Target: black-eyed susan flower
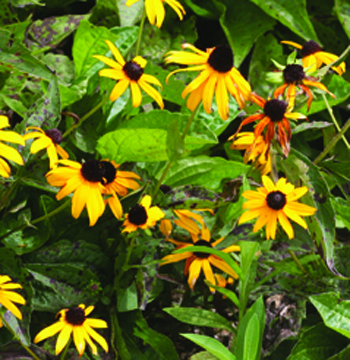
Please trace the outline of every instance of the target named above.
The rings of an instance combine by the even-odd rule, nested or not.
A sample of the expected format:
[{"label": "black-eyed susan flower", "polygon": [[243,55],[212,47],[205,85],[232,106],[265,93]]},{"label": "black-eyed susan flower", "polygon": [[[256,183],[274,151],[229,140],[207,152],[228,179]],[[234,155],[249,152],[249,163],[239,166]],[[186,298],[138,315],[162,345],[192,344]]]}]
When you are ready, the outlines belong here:
[{"label": "black-eyed susan flower", "polygon": [[34,154],[46,148],[50,163],[50,170],[57,166],[58,159],[58,155],[64,159],[68,159],[69,157],[68,153],[59,145],[62,141],[62,133],[57,129],[52,129],[44,131],[38,127],[29,127],[25,130],[35,130],[37,131],[28,132],[22,137],[26,141],[30,139],[36,139],[31,145],[30,152]]},{"label": "black-eyed susan flower", "polygon": [[145,195],[141,200],[140,204],[137,204],[131,208],[128,214],[126,214],[126,218],[123,224],[124,228],[122,232],[131,232],[135,231],[139,228],[143,229],[147,229],[155,225],[157,221],[163,218],[165,215],[158,206],[151,206],[152,199],[150,195]]},{"label": "black-eyed susan flower", "polygon": [[284,178],[280,178],[275,185],[268,176],[262,176],[263,187],[258,188],[257,191],[250,190],[243,192],[242,196],[249,200],[243,204],[243,209],[248,209],[248,211],[244,212],[239,219],[239,224],[258,218],[252,232],[256,232],[266,225],[266,237],[268,241],[270,238],[275,239],[277,224],[278,221],[291,240],[294,236],[294,231],[292,226],[288,219],[289,218],[307,230],[307,225],[305,221],[301,216],[312,216],[316,211],[316,209],[305,204],[299,203],[296,201],[308,192],[307,186],[296,188]]},{"label": "black-eyed susan flower", "polygon": [[160,87],[162,86],[158,79],[151,75],[144,73],[144,69],[147,63],[145,59],[140,56],[137,56],[131,61],[126,62],[117,48],[111,41],[105,39],[105,41],[116,60],[115,61],[105,56],[99,55],[94,55],[93,57],[101,61],[112,68],[110,69],[103,69],[98,72],[100,76],[118,80],[110,95],[110,100],[114,101],[122,95],[130,85],[133,107],[139,107],[142,101],[142,96],[141,89],[143,90],[158,103],[158,104],[162,110],[164,106],[162,98],[159,92],[153,87],[150,84],[156,85]]},{"label": "black-eyed susan flower", "polygon": [[78,307],[70,309],[63,309],[56,315],[60,317],[57,322],[44,329],[37,334],[33,342],[36,343],[60,333],[57,339],[55,351],[57,355],[64,349],[72,335],[76,347],[80,357],[85,352],[86,341],[91,349],[93,354],[97,356],[97,348],[91,339],[94,339],[108,353],[108,345],[105,339],[92,328],[107,328],[107,323],[103,320],[86,317],[93,311],[94,306],[85,307],[85,305],[81,304]]},{"label": "black-eyed susan flower", "polygon": [[11,169],[8,163],[3,158],[10,160],[20,165],[24,165],[22,157],[19,152],[15,149],[1,142],[2,141],[14,143],[24,146],[25,142],[22,136],[17,133],[13,131],[3,131],[2,129],[10,126],[9,121],[7,116],[0,115],[0,175],[7,178],[11,175]]},{"label": "black-eyed susan flower", "polygon": [[233,65],[233,53],[231,48],[226,45],[220,45],[216,47],[208,49],[204,52],[189,44],[183,44],[182,48],[191,50],[194,52],[180,51],[171,51],[166,54],[166,63],[175,63],[183,65],[195,65],[192,67],[176,70],[170,73],[167,78],[178,72],[185,71],[201,71],[201,73],[186,87],[182,93],[183,98],[190,94],[187,100],[187,107],[193,112],[202,100],[206,113],[211,113],[212,99],[215,91],[215,96],[219,114],[223,120],[227,120],[229,116],[229,93],[234,97],[240,107],[243,108],[246,101],[250,99],[251,91],[250,85]]},{"label": "black-eyed susan flower", "polygon": [[110,195],[105,201],[110,207],[112,211],[116,218],[121,218],[123,214],[123,209],[118,196],[124,196],[128,193],[128,189],[136,190],[141,187],[135,179],[140,180],[139,176],[133,172],[126,171],[122,171],[118,170],[120,165],[115,163],[115,161],[101,160],[99,163],[101,167],[102,177],[102,181],[101,181],[105,188],[105,194]]},{"label": "black-eyed susan flower", "polygon": [[[9,276],[5,275],[0,275],[0,304],[8,310],[16,317],[22,321],[22,315],[19,309],[14,303],[18,303],[19,304],[24,305],[26,302],[22,295],[21,295],[11,290],[18,289],[22,289],[22,286],[20,284],[11,282],[12,280]],[[4,326],[3,325],[1,319],[0,320],[0,327]]]},{"label": "black-eyed susan flower", "polygon": [[[164,3],[168,4],[176,13],[181,21],[186,13],[185,10],[181,4],[181,3],[175,0],[144,0],[145,8],[146,13],[150,23],[160,28],[162,26],[165,16],[165,10]],[[130,6],[140,0],[128,0],[125,5]]]},{"label": "black-eyed susan flower", "polygon": [[[254,93],[252,100],[263,109],[263,113],[252,115],[243,120],[237,132],[238,133],[243,125],[251,123],[255,121],[259,121],[254,130],[254,135],[257,140],[266,126],[268,128],[264,137],[265,143],[270,147],[272,139],[274,138],[276,131],[277,135],[277,139],[285,155],[287,156],[289,152],[289,143],[291,136],[291,128],[288,119],[306,119],[305,115],[298,113],[292,113],[290,107],[285,101],[276,99],[266,100]],[[277,128],[277,131],[274,129]]]},{"label": "black-eyed susan flower", "polygon": [[[329,65],[340,58],[336,55],[323,51],[318,43],[312,40],[310,40],[301,45],[291,41],[281,41],[281,43],[291,45],[301,50],[303,66],[310,69],[310,72],[313,72],[319,68],[324,64]],[[337,66],[333,66],[332,69],[341,75],[345,72],[346,68],[345,62],[343,62]]]},{"label": "black-eyed susan flower", "polygon": [[90,222],[90,226],[94,225],[98,219],[103,213],[105,209],[105,203],[102,196],[102,193],[106,193],[106,188],[102,185],[104,170],[98,160],[89,160],[81,164],[77,162],[69,160],[59,160],[59,164],[65,165],[62,167],[58,167],[47,173],[46,178],[49,184],[53,186],[62,187],[62,189],[56,195],[57,200],[60,200],[73,192],[74,192],[72,199],[72,216],[77,219],[80,215],[85,206],[86,207]]},{"label": "black-eyed susan flower", "polygon": [[256,138],[254,132],[241,132],[237,134],[232,136],[227,140],[234,140],[230,146],[231,149],[236,150],[245,150],[244,158],[243,159],[244,163],[253,162],[255,167],[260,171],[263,176],[271,172],[271,157],[268,144],[265,142],[264,138],[261,134]]},{"label": "black-eyed susan flower", "polygon": [[282,95],[286,92],[286,98],[292,109],[294,106],[298,88],[307,95],[308,98],[307,103],[308,111],[313,99],[312,91],[308,87],[315,87],[326,92],[335,98],[335,95],[330,92],[322,83],[315,81],[311,77],[306,75],[304,71],[303,66],[296,64],[289,64],[284,68],[283,72],[283,76],[285,83],[279,87],[274,91],[274,97],[277,98]]},{"label": "black-eyed susan flower", "polygon": [[[196,282],[202,270],[203,270],[204,275],[208,282],[214,285],[217,283],[211,266],[214,266],[236,279],[238,278],[237,273],[222,259],[212,254],[200,252],[184,252],[182,253],[177,253],[168,255],[161,259],[163,262],[159,265],[164,265],[180,261],[186,259],[184,270],[184,275],[188,277],[188,284],[192,291]],[[209,229],[204,226],[199,237],[191,233],[193,243],[186,243],[171,239],[166,240],[176,245],[176,250],[186,247],[193,246],[205,246],[209,248],[215,247],[225,238],[221,238],[216,241],[211,243],[211,235]],[[237,245],[232,245],[220,251],[227,253],[240,251],[240,247]]]}]

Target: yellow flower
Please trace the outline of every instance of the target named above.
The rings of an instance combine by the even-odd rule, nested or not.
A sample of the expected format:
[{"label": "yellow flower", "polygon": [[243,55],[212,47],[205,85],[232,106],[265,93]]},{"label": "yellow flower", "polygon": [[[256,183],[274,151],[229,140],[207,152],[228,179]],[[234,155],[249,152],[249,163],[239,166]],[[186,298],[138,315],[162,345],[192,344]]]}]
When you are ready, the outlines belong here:
[{"label": "yellow flower", "polygon": [[[302,56],[302,60],[304,68],[310,68],[310,72],[313,72],[322,66],[323,63],[327,65],[339,59],[339,57],[333,54],[327,52],[321,51],[321,48],[319,44],[312,40],[310,40],[301,45],[291,41],[281,41],[281,43],[291,45],[301,50]],[[337,66],[333,66],[332,69],[341,75],[345,72],[346,68],[345,62],[343,62]]]},{"label": "yellow flower", "polygon": [[[6,161],[2,157],[6,159],[10,160],[20,165],[24,165],[22,157],[19,152],[15,149],[1,142],[0,143],[0,175],[7,178],[11,175],[11,169]],[[0,130],[0,141],[15,143],[20,145],[25,146],[25,142],[22,136],[17,133],[13,131],[6,131]],[[7,116],[0,115],[0,129],[2,129],[10,126],[9,121]]]},{"label": "yellow flower", "polygon": [[102,185],[104,170],[98,160],[88,160],[82,165],[77,162],[69,160],[60,160],[59,163],[66,166],[62,167],[58,167],[47,173],[46,177],[49,184],[53,186],[62,187],[62,189],[56,195],[57,200],[60,200],[73,192],[74,192],[72,199],[72,216],[77,219],[80,215],[84,207],[86,207],[90,222],[90,226],[94,225],[98,219],[103,213],[105,209],[105,203],[101,194],[106,192],[106,188]]},{"label": "yellow flower", "polygon": [[294,106],[298,88],[308,96],[307,105],[309,111],[309,109],[313,99],[313,96],[309,88],[309,86],[315,87],[326,92],[334,98],[336,97],[328,90],[325,85],[306,75],[302,66],[295,64],[288,64],[283,71],[283,75],[285,83],[274,91],[274,97],[276,98],[281,95],[283,95],[287,88],[286,98],[289,103],[291,108],[295,107]]},{"label": "yellow flower", "polygon": [[37,138],[32,144],[30,150],[33,155],[41,150],[46,149],[50,162],[50,170],[57,166],[58,158],[58,154],[64,159],[68,159],[69,157],[68,153],[59,145],[62,141],[62,136],[61,132],[57,129],[53,129],[45,131],[38,127],[28,127],[26,130],[32,129],[37,131],[30,132],[25,134],[22,138],[26,141],[33,138]]},{"label": "yellow flower", "polygon": [[[168,255],[163,258],[163,262],[159,265],[163,265],[180,261],[186,259],[184,270],[184,274],[188,277],[188,284],[192,291],[202,270],[207,281],[216,286],[216,280],[211,265],[213,265],[237,280],[238,276],[234,270],[222,259],[212,254],[199,252],[185,252],[183,253],[177,253]],[[176,245],[176,250],[179,249],[190,246],[205,246],[211,248],[215,247],[225,238],[221,238],[211,244],[210,240],[211,236],[208,227],[203,227],[200,240],[197,236],[190,234],[194,243],[187,243],[178,241],[171,239],[166,239]],[[237,245],[233,245],[221,250],[226,253],[240,251],[240,247]],[[215,292],[212,288],[211,291]]]},{"label": "yellow flower", "polygon": [[[17,283],[11,283],[12,279],[6,275],[0,275],[0,304],[10,311],[11,313],[19,319],[22,320],[22,315],[19,309],[12,303],[17,303],[23,305],[26,303],[25,299],[19,294],[10,290],[17,289],[22,289],[21,285]],[[0,327],[4,326],[3,325],[1,319],[0,320]]]},{"label": "yellow flower", "polygon": [[227,140],[234,140],[230,146],[231,149],[236,150],[245,150],[244,159],[244,163],[247,163],[251,161],[255,163],[255,167],[260,170],[262,175],[265,175],[271,172],[271,157],[268,144],[265,141],[262,135],[260,135],[256,138],[254,132],[242,132],[232,136]]},{"label": "yellow flower", "polygon": [[140,177],[136,174],[132,172],[124,171],[117,170],[120,165],[116,164],[114,161],[103,160],[99,162],[103,169],[102,183],[106,189],[104,194],[112,195],[105,200],[105,201],[110,207],[112,211],[116,218],[121,218],[123,214],[123,209],[118,196],[124,196],[128,193],[128,189],[136,190],[141,187],[134,179],[140,180]]},{"label": "yellow flower", "polygon": [[78,352],[81,357],[85,350],[86,342],[88,343],[94,355],[97,355],[97,348],[92,339],[99,343],[102,348],[108,353],[108,345],[105,339],[92,328],[107,328],[107,324],[104,320],[90,318],[86,318],[93,310],[95,306],[90,306],[85,309],[85,305],[81,304],[78,307],[70,309],[62,309],[56,316],[60,316],[59,320],[55,323],[44,329],[37,334],[33,343],[37,343],[60,332],[56,344],[56,355],[58,355],[64,348],[67,344],[71,335],[73,335],[73,339]]},{"label": "yellow flower", "polygon": [[238,225],[258,217],[252,232],[256,232],[266,225],[266,237],[268,241],[270,238],[275,239],[277,224],[277,219],[291,240],[294,236],[294,230],[288,219],[289,218],[307,230],[307,225],[305,221],[301,216],[312,216],[317,210],[310,206],[295,201],[307,193],[308,189],[306,186],[296,188],[284,178],[280,178],[276,184],[267,176],[262,176],[263,187],[258,188],[257,191],[250,190],[243,192],[242,196],[249,200],[243,204],[243,209],[250,209],[242,214],[238,221]]},{"label": "yellow flower", "polygon": [[[166,3],[173,8],[173,9],[177,14],[181,21],[186,13],[181,3],[175,0],[145,0],[145,10],[150,23],[160,28],[162,26],[165,16],[165,12],[164,3]],[[140,0],[128,0],[125,5],[130,6]]]},{"label": "yellow flower", "polygon": [[122,232],[132,232],[137,230],[138,228],[145,229],[149,228],[155,225],[158,220],[162,219],[165,215],[159,207],[155,206],[151,207],[152,197],[146,194],[142,199],[140,204],[136,204],[135,206],[131,208],[128,214],[126,214],[126,218],[123,224],[124,228]]},{"label": "yellow flower", "polygon": [[195,53],[183,51],[171,51],[166,54],[166,63],[175,63],[183,65],[195,65],[195,66],[183,69],[175,70],[168,75],[167,80],[172,74],[183,71],[201,71],[201,73],[186,87],[182,93],[183,98],[190,94],[187,100],[187,107],[193,112],[196,108],[202,99],[206,113],[211,113],[212,98],[215,94],[219,115],[223,120],[227,120],[229,116],[229,93],[235,98],[240,108],[244,107],[246,101],[250,99],[251,91],[250,85],[233,65],[233,53],[231,48],[226,45],[222,45],[208,49],[204,52],[189,44],[183,44],[182,48],[191,50]]},{"label": "yellow flower", "polygon": [[148,74],[144,74],[144,69],[147,63],[145,59],[140,56],[137,56],[131,61],[126,62],[117,48],[113,43],[106,39],[105,41],[116,60],[115,61],[105,56],[99,55],[94,55],[93,57],[101,61],[112,68],[110,69],[103,69],[98,72],[100,76],[118,80],[110,95],[110,100],[114,101],[122,95],[130,85],[133,107],[137,107],[140,106],[142,99],[142,94],[140,88],[142,89],[157,102],[161,109],[163,109],[164,105],[162,98],[158,91],[148,84],[153,84],[160,87],[162,86],[158,79],[153,76]]},{"label": "yellow flower", "polygon": [[[248,117],[242,121],[236,134],[240,131],[241,127],[255,121],[259,121],[254,130],[255,139],[257,140],[262,133],[265,127],[267,127],[266,134],[264,140],[269,150],[273,137],[274,139],[276,128],[278,132],[278,141],[280,144],[285,155],[288,156],[290,147],[289,144],[291,137],[291,128],[288,119],[307,119],[303,114],[290,112],[292,108],[286,102],[276,99],[266,100],[256,94],[252,94],[252,100],[263,109],[263,114],[255,114]],[[254,142],[252,149],[254,149],[256,142]],[[235,134],[232,138],[236,136]]]}]

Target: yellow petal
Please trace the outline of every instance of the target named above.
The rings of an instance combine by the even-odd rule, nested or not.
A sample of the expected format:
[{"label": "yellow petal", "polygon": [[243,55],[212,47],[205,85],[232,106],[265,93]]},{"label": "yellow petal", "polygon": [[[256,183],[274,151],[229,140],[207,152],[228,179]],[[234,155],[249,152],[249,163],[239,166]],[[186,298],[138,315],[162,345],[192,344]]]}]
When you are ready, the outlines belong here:
[{"label": "yellow petal", "polygon": [[105,40],[106,43],[113,55],[120,65],[123,66],[125,65],[125,61],[121,54],[117,48],[111,41],[107,40]]},{"label": "yellow petal", "polygon": [[71,334],[73,330],[73,325],[67,324],[69,323],[64,323],[65,325],[62,329],[57,339],[55,352],[57,356],[64,348],[67,344],[69,340]]},{"label": "yellow petal", "polygon": [[36,336],[34,340],[34,343],[37,343],[49,337],[53,336],[57,333],[61,331],[65,326],[66,325],[65,322],[59,321],[45,328],[39,332]]},{"label": "yellow petal", "polygon": [[107,352],[108,352],[108,345],[105,339],[90,327],[85,323],[84,324],[84,328],[88,334],[92,338],[100,344],[103,349]]},{"label": "yellow petal", "polygon": [[203,259],[194,259],[189,268],[188,283],[188,284],[192,291],[198,278],[200,274],[203,261]]},{"label": "yellow petal", "polygon": [[110,101],[114,101],[122,95],[126,90],[130,82],[130,80],[128,79],[122,79],[115,85],[110,95]]},{"label": "yellow petal", "polygon": [[74,342],[79,354],[79,358],[84,353],[86,344],[85,343],[84,333],[82,330],[82,326],[74,326],[73,329],[73,338]]}]

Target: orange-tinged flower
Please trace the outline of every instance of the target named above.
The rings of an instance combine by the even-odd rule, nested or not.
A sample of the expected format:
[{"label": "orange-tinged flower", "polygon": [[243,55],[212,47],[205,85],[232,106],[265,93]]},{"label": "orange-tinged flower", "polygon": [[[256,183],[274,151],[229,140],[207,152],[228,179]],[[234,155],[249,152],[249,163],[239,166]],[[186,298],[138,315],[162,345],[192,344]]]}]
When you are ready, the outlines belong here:
[{"label": "orange-tinged flower", "polygon": [[[184,273],[188,278],[188,284],[192,291],[202,270],[207,281],[215,286],[217,284],[211,265],[213,265],[237,280],[238,278],[237,273],[222,259],[212,254],[199,252],[184,252],[182,253],[176,253],[165,256],[162,260],[163,262],[159,265],[164,265],[180,261],[186,259]],[[211,236],[209,229],[207,227],[203,227],[200,237],[192,234],[191,235],[193,243],[186,243],[171,239],[166,240],[176,245],[176,250],[186,247],[193,246],[205,246],[209,248],[215,247],[224,240],[224,236],[211,244],[210,240]],[[237,245],[232,245],[220,251],[227,253],[240,251],[240,247]],[[210,290],[213,292],[216,290],[212,289]]]},{"label": "orange-tinged flower", "polygon": [[302,66],[295,64],[288,64],[283,71],[283,75],[285,83],[281,86],[276,89],[274,93],[274,97],[277,98],[282,95],[286,92],[286,98],[289,103],[291,108],[295,107],[294,106],[298,88],[308,96],[307,105],[308,111],[313,100],[313,96],[309,88],[310,86],[315,87],[330,94],[335,99],[335,95],[330,92],[322,83],[316,81],[310,77],[306,75]]},{"label": "orange-tinged flower", "polygon": [[57,129],[53,129],[45,131],[38,127],[29,127],[25,130],[37,130],[32,132],[28,132],[22,137],[26,141],[33,138],[37,139],[31,144],[30,150],[33,155],[41,150],[46,149],[49,159],[50,163],[50,170],[57,166],[58,160],[58,154],[64,159],[68,159],[69,157],[68,153],[59,145],[62,141],[62,136],[61,132]]},{"label": "orange-tinged flower", "polygon": [[244,163],[253,162],[255,167],[260,170],[262,175],[265,175],[271,172],[271,157],[269,149],[269,145],[265,142],[264,138],[261,134],[256,138],[254,132],[241,132],[232,136],[227,140],[234,140],[230,146],[231,149],[236,150],[245,150],[244,158],[243,159]]},{"label": "orange-tinged flower", "polygon": [[3,131],[2,129],[10,126],[9,121],[7,116],[0,115],[0,175],[7,178],[11,175],[11,169],[9,165],[3,158],[10,160],[20,165],[24,164],[21,154],[15,149],[1,142],[2,141],[14,143],[24,146],[25,142],[22,136],[17,133],[13,131]]},{"label": "orange-tinged flower", "polygon": [[[181,3],[175,0],[144,0],[145,4],[145,10],[150,23],[160,28],[162,25],[165,18],[165,10],[164,3],[168,4],[177,14],[181,21],[186,13],[185,10],[181,4]],[[140,0],[127,0],[125,6],[130,6]]]},{"label": "orange-tinged flower", "polygon": [[[238,133],[240,131],[241,127],[255,121],[259,121],[254,130],[255,139],[259,139],[259,137],[262,133],[265,127],[268,127],[264,139],[269,148],[275,135],[275,128],[277,128],[278,141],[280,144],[285,155],[288,156],[289,150],[289,143],[291,136],[291,128],[288,119],[306,119],[305,115],[298,113],[294,113],[290,112],[290,107],[286,102],[277,99],[265,100],[256,94],[254,94],[251,99],[264,110],[263,113],[252,115],[243,120],[237,132]],[[255,143],[252,148],[254,150]]]},{"label": "orange-tinged flower", "polygon": [[[326,52],[322,51],[320,46],[316,41],[310,40],[301,45],[291,41],[281,41],[281,43],[291,45],[301,50],[302,56],[302,60],[304,68],[309,68],[310,72],[314,72],[324,64],[328,65],[339,59],[339,57],[333,54]],[[346,68],[345,62],[343,62],[337,66],[333,66],[332,69],[341,75],[345,72]]]},{"label": "orange-tinged flower", "polygon": [[103,69],[98,72],[100,76],[118,80],[110,95],[110,100],[114,101],[122,95],[130,85],[133,107],[139,107],[142,101],[142,94],[140,88],[142,89],[157,102],[161,109],[163,109],[164,105],[162,98],[158,91],[149,84],[151,84],[163,87],[156,77],[144,73],[144,69],[147,63],[145,59],[140,56],[137,56],[131,61],[126,62],[117,48],[111,41],[105,39],[105,41],[116,60],[115,61],[105,56],[99,55],[94,55],[93,57],[101,61],[112,68],[110,69]]},{"label": "orange-tinged flower", "polygon": [[171,51],[166,54],[166,63],[175,63],[183,65],[196,65],[192,67],[176,70],[172,72],[168,75],[167,79],[173,74],[183,71],[201,71],[201,73],[186,87],[182,93],[183,98],[190,94],[187,100],[187,107],[193,112],[202,100],[204,109],[208,114],[212,112],[211,107],[214,91],[219,114],[224,121],[229,118],[229,93],[233,96],[241,108],[245,106],[245,101],[250,100],[251,92],[251,88],[249,84],[240,73],[233,65],[233,53],[231,48],[226,45],[221,45],[208,49],[204,52],[189,44],[183,44],[181,48],[193,50],[192,52],[182,51]]},{"label": "orange-tinged flower", "polygon": [[[11,282],[12,280],[9,276],[5,275],[0,275],[0,304],[3,306],[15,316],[22,321],[22,315],[19,309],[14,303],[18,303],[19,304],[24,305],[26,302],[22,295],[21,295],[11,290],[18,289],[22,289],[22,286],[20,284]],[[0,320],[0,327],[4,326],[3,325],[1,319]]]},{"label": "orange-tinged flower", "polygon": [[94,306],[85,307],[85,305],[81,304],[78,307],[70,309],[62,309],[56,316],[60,316],[57,322],[44,329],[37,334],[33,343],[37,343],[58,333],[60,333],[57,339],[55,351],[57,355],[64,349],[72,335],[76,348],[79,353],[79,357],[83,355],[86,346],[86,342],[88,343],[94,355],[97,355],[97,348],[92,339],[99,343],[102,348],[108,353],[108,345],[105,339],[92,328],[107,328],[107,323],[101,319],[87,318],[87,316],[93,311]]},{"label": "orange-tinged flower", "polygon": [[163,218],[165,215],[158,206],[151,206],[152,199],[150,195],[145,195],[142,200],[140,204],[136,204],[135,206],[131,208],[128,214],[126,214],[126,218],[123,224],[124,228],[122,232],[131,232],[135,231],[139,228],[144,229],[144,230],[153,226],[157,223],[156,222]]},{"label": "orange-tinged flower", "polygon": [[280,178],[275,185],[268,176],[262,176],[263,187],[258,188],[257,191],[250,190],[243,192],[242,196],[249,200],[243,204],[243,209],[248,209],[248,211],[244,212],[239,219],[238,224],[244,223],[258,217],[252,232],[256,232],[266,225],[266,239],[275,239],[277,225],[278,220],[290,239],[294,238],[294,230],[288,219],[289,218],[307,230],[307,225],[305,221],[301,216],[312,216],[316,211],[316,209],[305,204],[299,203],[296,201],[308,192],[307,186],[296,188],[284,178]]}]

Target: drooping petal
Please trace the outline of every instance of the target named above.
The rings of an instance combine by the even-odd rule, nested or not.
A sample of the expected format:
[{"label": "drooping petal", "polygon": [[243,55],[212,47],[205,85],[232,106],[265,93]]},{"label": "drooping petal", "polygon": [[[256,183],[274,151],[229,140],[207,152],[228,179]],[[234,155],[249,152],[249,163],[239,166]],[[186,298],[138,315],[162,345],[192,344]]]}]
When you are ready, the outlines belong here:
[{"label": "drooping petal", "polygon": [[201,259],[195,258],[189,267],[188,284],[192,291],[198,278],[200,274],[202,266],[203,260],[204,259]]},{"label": "drooping petal", "polygon": [[110,95],[110,101],[114,101],[122,95],[126,90],[130,82],[130,80],[128,79],[122,79],[115,85]]},{"label": "drooping petal", "polygon": [[59,321],[45,328],[39,332],[36,336],[34,340],[34,343],[37,343],[45,339],[53,336],[57,333],[61,331],[66,325],[66,323],[62,321]]},{"label": "drooping petal", "polygon": [[67,344],[73,330],[73,325],[67,324],[69,323],[64,323],[64,326],[58,336],[56,344],[56,355],[58,355],[64,348]]}]

